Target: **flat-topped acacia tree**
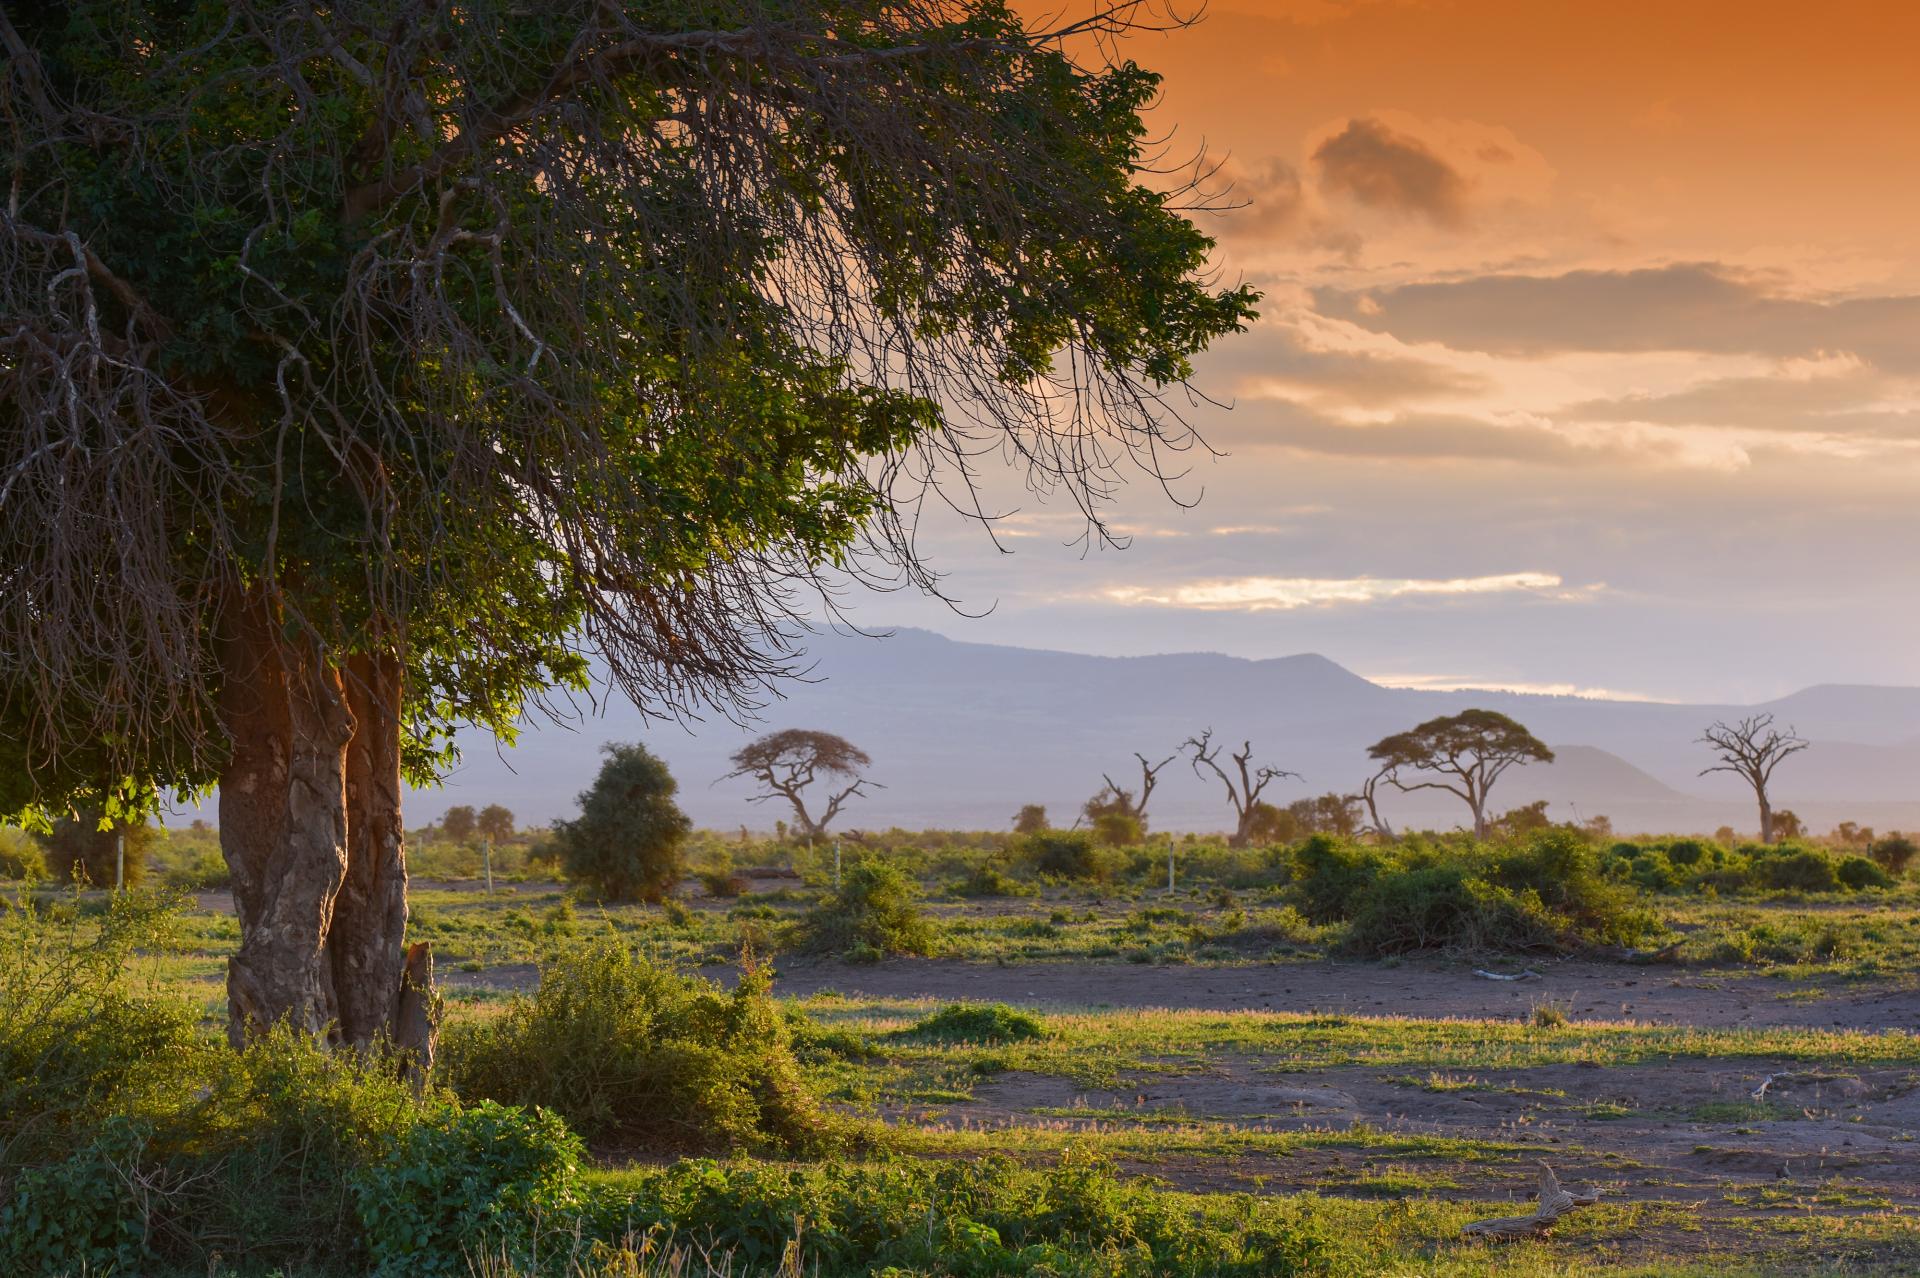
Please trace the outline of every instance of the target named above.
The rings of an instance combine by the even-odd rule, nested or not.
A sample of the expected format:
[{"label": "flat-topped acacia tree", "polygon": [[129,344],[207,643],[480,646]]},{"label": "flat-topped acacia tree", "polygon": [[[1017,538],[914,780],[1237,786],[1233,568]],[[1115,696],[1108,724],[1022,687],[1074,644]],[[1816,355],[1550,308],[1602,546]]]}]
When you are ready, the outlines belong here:
[{"label": "flat-topped acacia tree", "polygon": [[432,777],[459,723],[510,733],[526,706],[586,680],[591,658],[648,713],[749,702],[792,663],[792,624],[828,571],[933,585],[912,547],[911,517],[930,482],[965,507],[978,454],[998,448],[1093,519],[1123,463],[1165,475],[1165,456],[1193,441],[1162,396],[1187,378],[1190,355],[1251,317],[1254,294],[1209,281],[1209,244],[1160,183],[1142,117],[1156,77],[1113,55],[1116,39],[1148,17],[1136,3],[1043,31],[992,0],[719,0],[705,4],[388,0],[333,7],[267,0],[85,0],[0,10],[0,117],[9,155],[0,249],[0,809],[47,814],[89,801],[123,813],[172,788],[217,787],[242,936],[227,977],[234,1040],[279,1021],[363,1045],[393,1021],[406,918],[400,782]]}]

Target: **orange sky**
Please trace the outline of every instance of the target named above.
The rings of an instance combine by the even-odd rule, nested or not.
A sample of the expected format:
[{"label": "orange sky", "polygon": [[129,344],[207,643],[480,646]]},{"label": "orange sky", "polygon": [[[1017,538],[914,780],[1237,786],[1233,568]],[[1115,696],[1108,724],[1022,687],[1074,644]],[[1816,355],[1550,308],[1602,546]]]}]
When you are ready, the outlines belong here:
[{"label": "orange sky", "polygon": [[1122,555],[1062,550],[1076,521],[1026,500],[1003,530],[1020,556],[994,556],[969,529],[942,556],[968,603],[1000,605],[983,623],[906,605],[899,616],[969,638],[1111,652],[1208,647],[1260,656],[1317,649],[1366,673],[1518,685],[1564,685],[1683,698],[1769,696],[1817,680],[1920,682],[1920,598],[1911,581],[1920,553],[1920,5],[1474,0],[1220,0],[1194,29],[1132,39],[1127,52],[1167,77],[1155,121],[1185,154],[1204,140],[1251,206],[1209,221],[1226,269],[1266,290],[1260,324],[1202,359],[1199,382],[1234,410],[1199,409],[1194,424],[1232,455],[1195,473],[1182,496],[1205,498],[1190,512],[1137,484],[1120,511],[1136,542]]}]

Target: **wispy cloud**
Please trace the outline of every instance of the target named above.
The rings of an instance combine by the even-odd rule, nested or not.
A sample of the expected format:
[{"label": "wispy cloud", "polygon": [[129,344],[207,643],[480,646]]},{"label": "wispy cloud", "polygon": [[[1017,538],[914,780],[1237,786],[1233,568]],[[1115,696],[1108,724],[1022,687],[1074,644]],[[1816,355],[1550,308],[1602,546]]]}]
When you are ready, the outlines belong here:
[{"label": "wispy cloud", "polygon": [[1664,702],[1664,699],[1632,691],[1562,682],[1531,682],[1437,674],[1368,674],[1362,676],[1379,686],[1427,691],[1485,691],[1547,696],[1561,696],[1613,701]]},{"label": "wispy cloud", "polygon": [[1169,587],[1137,586],[1111,587],[1103,593],[1105,598],[1125,605],[1152,605],[1206,610],[1265,611],[1369,604],[1416,597],[1451,597],[1522,593],[1566,599],[1588,597],[1604,587],[1565,587],[1559,575],[1541,572],[1518,573],[1446,579],[1357,577],[1353,578],[1299,578],[1251,577],[1205,580]]}]

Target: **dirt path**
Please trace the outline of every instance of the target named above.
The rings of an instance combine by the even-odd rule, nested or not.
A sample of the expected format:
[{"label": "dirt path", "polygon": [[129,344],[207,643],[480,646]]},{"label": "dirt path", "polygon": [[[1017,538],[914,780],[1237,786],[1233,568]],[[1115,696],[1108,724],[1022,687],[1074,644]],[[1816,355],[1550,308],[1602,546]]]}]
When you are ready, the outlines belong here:
[{"label": "dirt path", "polygon": [[1163,1007],[1475,1018],[1521,1017],[1540,1001],[1552,1000],[1576,1016],[1704,1026],[1781,1026],[1920,1031],[1920,988],[1889,983],[1847,983],[1814,988],[1750,973],[1576,962],[1534,962],[1541,978],[1505,983],[1478,978],[1467,964],[1408,962],[1398,966],[1320,961],[1228,967],[1138,965],[1121,963],[1047,963],[1012,966],[941,960],[897,960],[863,968],[829,960],[785,958],[778,963],[777,991],[795,997],[830,988],[849,995],[1004,1002],[1038,1008]]}]

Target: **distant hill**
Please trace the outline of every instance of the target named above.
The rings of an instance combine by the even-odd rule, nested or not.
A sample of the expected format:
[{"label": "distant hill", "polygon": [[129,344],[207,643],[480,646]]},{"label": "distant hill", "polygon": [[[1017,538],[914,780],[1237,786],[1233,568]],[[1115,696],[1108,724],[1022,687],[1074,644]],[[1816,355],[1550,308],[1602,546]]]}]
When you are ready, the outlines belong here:
[{"label": "distant hill", "polygon": [[[1303,774],[1304,782],[1277,781],[1268,796],[1279,802],[1331,790],[1352,791],[1369,771],[1364,750],[1383,735],[1474,704],[1509,713],[1556,747],[1558,762],[1511,771],[1494,794],[1501,809],[1545,798],[1556,818],[1608,814],[1619,830],[1745,828],[1755,823],[1745,791],[1727,776],[1698,777],[1709,758],[1695,738],[1714,719],[1770,710],[1817,744],[1780,768],[1777,801],[1823,829],[1838,819],[1920,828],[1920,689],[1821,685],[1759,707],[1671,705],[1492,692],[1434,692],[1381,687],[1316,654],[1254,661],[1205,652],[1117,658],[960,642],[923,630],[902,630],[882,639],[827,634],[810,643],[811,681],[792,684],[751,732],[721,720],[693,728],[648,723],[622,702],[578,724],[530,727],[517,749],[499,752],[483,734],[464,741],[466,760],[444,788],[411,797],[409,819],[432,817],[451,803],[504,802],[525,822],[567,815],[597,768],[600,742],[641,739],[668,760],[681,781],[683,806],[704,826],[770,828],[781,810],[751,803],[742,782],[712,783],[728,770],[726,757],[752,735],[778,727],[805,726],[840,732],[874,756],[873,777],[887,787],[847,810],[846,827],[1003,827],[1024,802],[1044,802],[1057,819],[1069,820],[1107,771],[1125,785],[1136,750],[1164,758],[1189,734],[1212,725],[1220,738],[1252,739],[1259,759]],[[1227,817],[1218,785],[1179,761],[1165,772],[1149,813],[1158,829],[1218,829]],[[1448,795],[1393,795],[1388,813],[1400,825],[1453,825],[1465,810]]]}]

